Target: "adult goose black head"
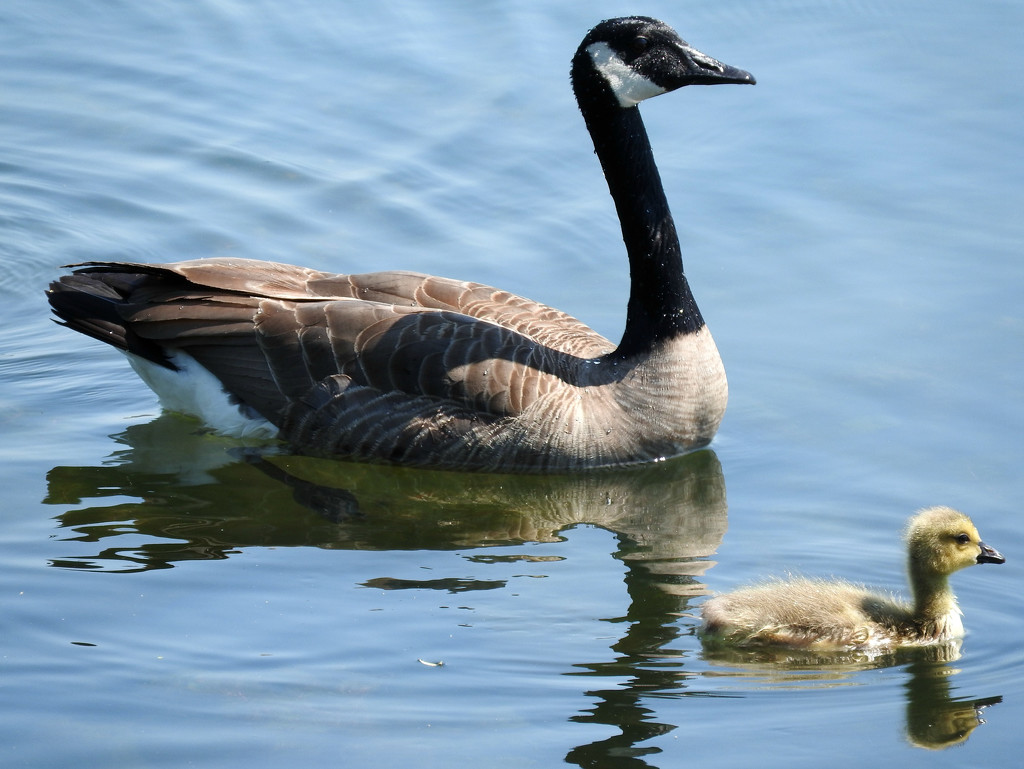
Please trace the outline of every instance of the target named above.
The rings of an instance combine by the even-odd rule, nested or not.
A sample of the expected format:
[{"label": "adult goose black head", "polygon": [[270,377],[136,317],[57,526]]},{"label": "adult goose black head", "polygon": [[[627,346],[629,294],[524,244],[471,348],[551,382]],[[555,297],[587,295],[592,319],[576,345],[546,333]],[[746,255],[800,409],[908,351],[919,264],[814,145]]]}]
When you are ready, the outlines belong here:
[{"label": "adult goose black head", "polygon": [[153,265],[91,261],[50,285],[49,301],[63,324],[121,349],[166,408],[197,416],[222,433],[283,438],[301,452],[450,469],[553,472],[650,461],[702,447],[714,437],[726,406],[727,386],[721,360],[684,277],[678,240],[637,105],[641,100],[691,84],[754,83],[754,77],[696,51],[663,23],[641,16],[604,21],[588,33],[572,61],[572,83],[617,209],[630,266],[631,284],[625,331],[617,347],[579,321],[549,307],[481,284],[406,272],[334,274],[269,262],[220,258]]}]

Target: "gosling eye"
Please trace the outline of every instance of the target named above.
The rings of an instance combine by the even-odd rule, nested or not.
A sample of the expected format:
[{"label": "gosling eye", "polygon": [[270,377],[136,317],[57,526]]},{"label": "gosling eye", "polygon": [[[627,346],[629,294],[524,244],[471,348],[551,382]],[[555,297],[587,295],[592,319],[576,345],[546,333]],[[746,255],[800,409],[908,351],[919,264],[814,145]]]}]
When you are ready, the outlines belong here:
[{"label": "gosling eye", "polygon": [[967,545],[971,541],[969,535],[965,533],[959,533],[955,538],[956,542],[960,545]]}]

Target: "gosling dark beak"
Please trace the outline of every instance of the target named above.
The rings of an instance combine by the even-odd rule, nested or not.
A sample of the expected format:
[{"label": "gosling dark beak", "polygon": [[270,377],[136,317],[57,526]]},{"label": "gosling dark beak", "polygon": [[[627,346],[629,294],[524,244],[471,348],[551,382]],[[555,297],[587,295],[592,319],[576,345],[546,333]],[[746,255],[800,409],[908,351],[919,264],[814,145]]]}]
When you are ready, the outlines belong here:
[{"label": "gosling dark beak", "polygon": [[976,562],[979,564],[990,563],[997,564],[1001,564],[1005,563],[1005,558],[997,551],[981,542],[978,542],[982,552],[977,557]]}]

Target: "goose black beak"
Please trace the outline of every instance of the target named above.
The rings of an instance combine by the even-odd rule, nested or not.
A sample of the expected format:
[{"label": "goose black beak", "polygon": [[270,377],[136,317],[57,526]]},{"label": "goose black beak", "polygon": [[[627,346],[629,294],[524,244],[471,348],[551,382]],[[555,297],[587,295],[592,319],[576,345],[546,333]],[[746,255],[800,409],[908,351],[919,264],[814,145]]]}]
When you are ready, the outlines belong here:
[{"label": "goose black beak", "polygon": [[746,71],[720,62],[684,43],[680,48],[681,58],[686,73],[680,73],[685,85],[694,84],[706,85],[725,84],[756,84],[756,79],[752,74]]},{"label": "goose black beak", "polygon": [[1005,563],[1005,558],[997,551],[981,542],[978,542],[982,552],[977,557],[976,562],[979,564],[988,563],[1001,564]]}]

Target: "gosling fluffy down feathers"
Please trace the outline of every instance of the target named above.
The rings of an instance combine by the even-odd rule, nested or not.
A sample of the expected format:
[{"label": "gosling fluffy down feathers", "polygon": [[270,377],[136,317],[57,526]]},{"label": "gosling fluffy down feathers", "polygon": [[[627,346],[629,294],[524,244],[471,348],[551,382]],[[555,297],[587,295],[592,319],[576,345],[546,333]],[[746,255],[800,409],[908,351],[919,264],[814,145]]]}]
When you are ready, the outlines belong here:
[{"label": "gosling fluffy down feathers", "polygon": [[852,650],[943,643],[964,635],[960,609],[947,579],[952,573],[976,563],[1004,563],[1003,555],[983,543],[969,516],[947,507],[935,507],[923,510],[910,519],[906,533],[908,558],[907,567],[913,600],[908,603],[889,595],[874,593],[861,586],[838,580],[796,578],[788,580],[777,579],[711,598],[703,606],[703,632],[708,639],[717,639],[741,646],[780,645],[820,649]]}]

